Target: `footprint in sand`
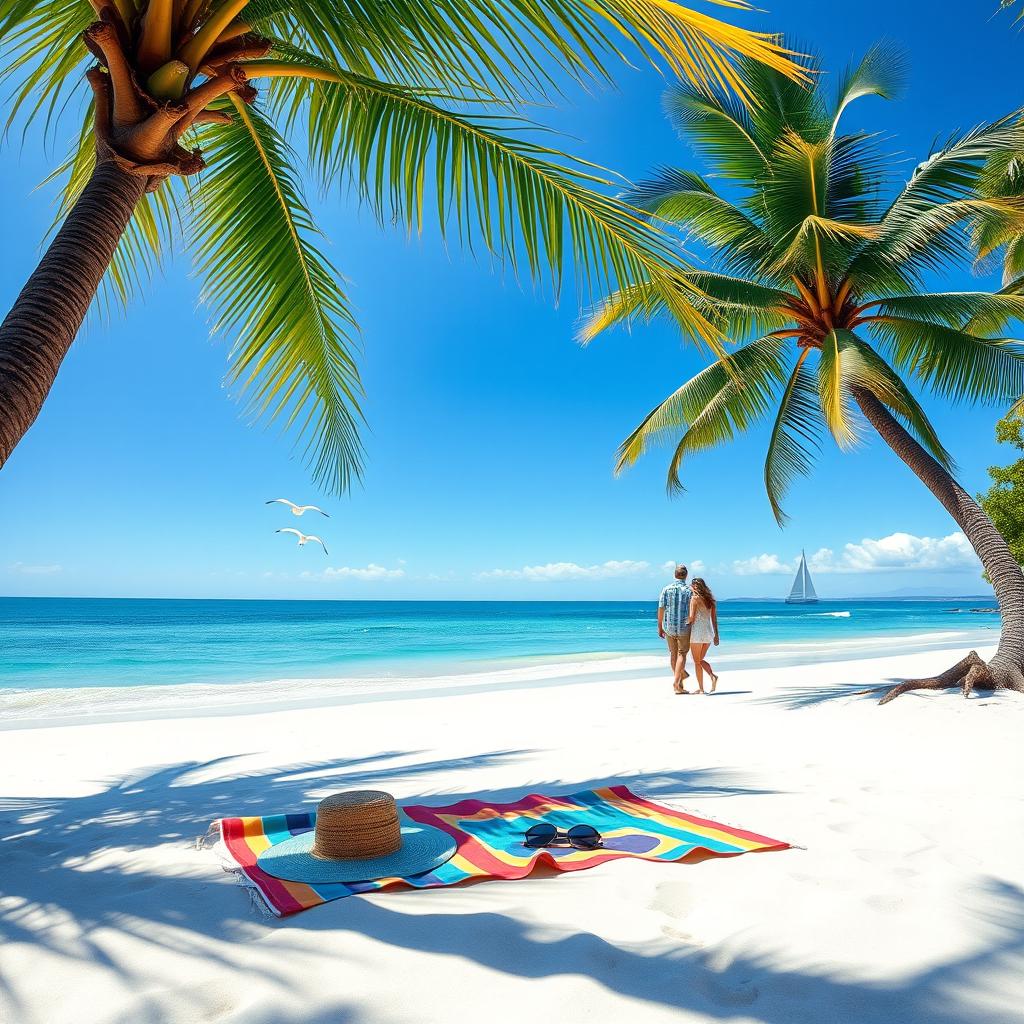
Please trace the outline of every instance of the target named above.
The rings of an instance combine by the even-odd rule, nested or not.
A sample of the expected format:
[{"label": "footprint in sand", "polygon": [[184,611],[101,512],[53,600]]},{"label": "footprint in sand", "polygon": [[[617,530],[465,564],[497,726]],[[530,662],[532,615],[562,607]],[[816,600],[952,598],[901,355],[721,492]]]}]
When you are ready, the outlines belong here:
[{"label": "footprint in sand", "polygon": [[689,944],[693,944],[693,935],[689,933],[673,927],[669,925],[662,925],[661,930],[662,934],[668,938],[677,940]]},{"label": "footprint in sand", "polygon": [[650,909],[660,912],[670,917],[678,919],[686,917],[692,909],[693,903],[689,887],[686,883],[672,882],[662,882],[657,885],[655,898],[650,905]]}]

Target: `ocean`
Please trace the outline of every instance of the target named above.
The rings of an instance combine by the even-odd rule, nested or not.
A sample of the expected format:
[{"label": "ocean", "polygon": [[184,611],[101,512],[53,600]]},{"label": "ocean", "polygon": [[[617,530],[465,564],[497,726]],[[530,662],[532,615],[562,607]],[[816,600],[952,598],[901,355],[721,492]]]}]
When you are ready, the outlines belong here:
[{"label": "ocean", "polygon": [[[292,680],[380,681],[455,675],[624,656],[662,656],[654,602],[397,602],[0,598],[0,691],[181,686],[270,685]],[[722,601],[719,608],[722,643],[712,659],[723,666],[784,665],[996,642],[999,616],[979,609],[992,608],[991,598],[934,600],[850,600],[791,607],[779,601]]]}]

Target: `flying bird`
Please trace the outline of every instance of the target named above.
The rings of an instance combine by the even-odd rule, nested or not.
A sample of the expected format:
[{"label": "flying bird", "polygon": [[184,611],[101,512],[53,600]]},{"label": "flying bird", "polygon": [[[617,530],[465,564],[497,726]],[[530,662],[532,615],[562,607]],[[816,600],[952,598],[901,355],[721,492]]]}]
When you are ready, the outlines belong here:
[{"label": "flying bird", "polygon": [[285,498],[279,498],[265,502],[266,504],[281,503],[289,507],[293,515],[300,517],[307,511],[315,511],[326,517],[330,515],[315,505],[298,505],[291,501]]},{"label": "flying bird", "polygon": [[308,542],[318,542],[323,548],[326,556],[329,553],[323,541],[320,537],[313,535],[307,535],[296,529],[292,528],[284,528],[274,531],[278,533],[294,534],[298,539],[298,546],[302,547]]}]

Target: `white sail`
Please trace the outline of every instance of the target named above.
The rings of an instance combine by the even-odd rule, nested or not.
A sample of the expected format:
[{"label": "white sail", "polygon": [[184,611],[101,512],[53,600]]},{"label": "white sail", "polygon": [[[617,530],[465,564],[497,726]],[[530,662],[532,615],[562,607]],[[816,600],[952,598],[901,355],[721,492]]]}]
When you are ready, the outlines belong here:
[{"label": "white sail", "polygon": [[789,595],[786,599],[786,603],[816,603],[818,599],[807,566],[805,554],[802,550],[799,566]]},{"label": "white sail", "polygon": [[807,567],[806,560],[802,554],[802,560],[804,583],[804,600],[808,602],[816,602],[818,599]]}]

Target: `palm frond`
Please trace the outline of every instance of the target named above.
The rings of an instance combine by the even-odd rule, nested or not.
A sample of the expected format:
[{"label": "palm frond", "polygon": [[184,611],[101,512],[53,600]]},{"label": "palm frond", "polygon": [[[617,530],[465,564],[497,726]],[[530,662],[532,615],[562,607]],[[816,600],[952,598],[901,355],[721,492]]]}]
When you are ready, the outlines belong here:
[{"label": "palm frond", "polygon": [[774,150],[786,134],[793,132],[811,141],[820,141],[827,137],[830,122],[829,113],[822,88],[819,61],[814,55],[803,55],[802,60],[808,76],[807,82],[802,83],[794,78],[781,76],[776,69],[748,62],[743,63],[742,74],[756,100],[750,106],[752,124],[759,147],[766,152]]},{"label": "palm frond", "polygon": [[902,292],[928,271],[942,271],[971,257],[970,238],[964,226],[1019,216],[1015,201],[978,198],[976,192],[982,167],[998,153],[1024,149],[1024,126],[1005,120],[975,129],[955,139],[920,164],[880,218],[878,237],[856,256],[849,271],[865,290]]},{"label": "palm frond", "polygon": [[793,273],[821,277],[825,267],[845,266],[865,241],[876,236],[879,228],[873,223],[852,220],[850,211],[859,211],[859,204],[848,194],[840,201],[837,196],[834,210],[829,208],[830,194],[836,188],[831,176],[831,169],[846,141],[828,139],[812,142],[792,132],[786,132],[773,153],[772,173],[762,184],[761,193],[764,212],[765,232],[773,239],[774,245],[770,261],[765,269],[773,276],[786,276]]},{"label": "palm frond", "polygon": [[0,0],[0,87],[11,92],[5,132],[20,118],[26,128],[38,115],[43,117],[47,135],[52,137],[56,116],[77,90],[83,96],[88,92],[81,74],[90,55],[82,40],[82,32],[96,18],[92,7],[84,0]]},{"label": "palm frond", "polygon": [[653,281],[642,281],[614,291],[600,300],[584,317],[577,332],[577,341],[586,345],[612,326],[623,324],[629,325],[637,321],[649,322],[667,309],[663,292]]},{"label": "palm frond", "polygon": [[526,137],[527,126],[517,120],[455,113],[397,86],[336,71],[336,82],[320,82],[310,96],[311,142],[314,160],[324,179],[353,175],[363,196],[381,216],[419,230],[427,219],[428,189],[434,188],[432,208],[442,232],[454,231],[471,249],[476,243],[534,277],[548,274],[557,290],[570,259],[583,287],[625,287],[646,280],[665,283],[665,299],[687,331],[715,346],[718,333],[685,297],[692,290],[685,280],[685,267],[671,239],[645,221],[639,211],[596,189],[610,185],[599,169]]},{"label": "palm frond", "polygon": [[805,365],[810,349],[806,348],[801,351],[784,389],[770,437],[764,469],[764,481],[767,495],[777,522],[782,527],[788,520],[780,504],[796,475],[809,475],[813,467],[813,460],[820,442],[821,412],[815,378]]},{"label": "palm frond", "polygon": [[942,466],[948,470],[953,468],[952,459],[941,443],[933,427],[920,405],[898,375],[872,347],[849,330],[835,331],[844,387],[848,392],[857,387],[866,389],[900,419]]},{"label": "palm frond", "polygon": [[893,99],[901,92],[905,84],[906,72],[906,57],[903,51],[891,43],[882,41],[872,46],[858,63],[849,67],[840,82],[832,125],[832,136],[836,134],[842,115],[850,104],[863,97],[876,96],[885,99]]},{"label": "palm frond", "polygon": [[661,169],[652,178],[639,182],[624,193],[623,199],[630,205],[646,211],[655,218],[676,225],[688,235],[715,249],[720,264],[725,266],[746,264],[752,259],[763,259],[769,248],[768,242],[759,225],[733,203],[718,194],[704,178],[687,170],[667,167]]},{"label": "palm frond", "polygon": [[[803,79],[804,71],[772,35],[740,28],[668,0],[591,0],[583,4],[570,0],[511,0],[497,4],[482,0],[447,0],[440,4],[420,0],[385,0],[372,4],[343,0],[333,4],[294,5],[272,0],[252,0],[249,8],[258,28],[299,45],[308,38],[321,55],[352,72],[417,88],[428,82],[457,89],[476,81],[512,102],[551,93],[559,73],[584,82],[594,77],[611,80],[610,61],[619,63],[639,56],[705,88],[722,81],[741,95],[746,94],[741,63],[767,61],[781,74]],[[743,10],[747,4],[714,0],[724,6]]]},{"label": "palm frond", "polygon": [[[233,100],[235,117],[231,124],[206,132],[203,141],[211,166],[195,196],[194,245],[199,271],[204,278],[203,299],[215,309],[214,333],[233,336],[228,382],[247,397],[247,407],[254,415],[280,421],[305,442],[305,452],[314,467],[316,479],[334,491],[343,490],[362,468],[359,436],[361,384],[353,356],[354,321],[338,275],[317,244],[317,232],[293,171],[294,155],[266,118],[255,109]],[[235,215],[240,202],[247,216]]]},{"label": "palm frond", "polygon": [[1014,20],[1019,21],[1024,20],[1024,6],[1019,6],[1022,0],[1000,0],[999,10],[1002,11],[1016,9]]},{"label": "palm frond", "polygon": [[818,368],[818,387],[820,406],[825,424],[841,449],[849,449],[860,441],[859,426],[854,417],[853,405],[844,374],[844,341],[843,332],[832,331],[824,340],[821,347]]},{"label": "palm frond", "polygon": [[868,133],[835,136],[829,141],[827,152],[826,192],[824,209],[830,219],[873,224],[877,223],[883,211],[882,190],[888,175],[887,158],[879,149],[876,136]]},{"label": "palm frond", "polygon": [[1016,237],[1006,245],[1003,256],[1003,287],[1000,293],[1013,294],[1024,294],[1024,233]]},{"label": "palm frond", "polygon": [[984,337],[939,324],[895,316],[886,316],[871,324],[871,329],[888,343],[895,366],[915,377],[932,390],[953,402],[1012,401],[1024,393],[1024,349],[1012,339]]},{"label": "palm frond", "polygon": [[[754,331],[768,332],[788,324],[788,316],[781,308],[790,296],[787,292],[754,282],[708,271],[692,271],[686,276],[691,290],[684,296],[723,333],[740,339]],[[665,286],[648,281],[617,290],[605,297],[585,316],[578,332],[578,341],[588,343],[614,325],[648,322],[670,310],[665,298]]]},{"label": "palm frond", "polygon": [[773,392],[785,376],[782,361],[782,344],[777,338],[767,337],[752,342],[706,367],[650,412],[620,447],[616,471],[620,472],[637,461],[652,446],[661,443],[674,433],[683,433],[670,476],[670,488],[678,483],[678,466],[684,452],[724,441],[749,428],[769,407]]},{"label": "palm frond", "polygon": [[877,306],[879,315],[925,321],[982,335],[1004,330],[1011,321],[1024,321],[1024,296],[1007,293],[967,292],[952,292],[888,297],[870,305]]},{"label": "palm frond", "polygon": [[707,161],[716,174],[722,177],[745,181],[753,179],[766,170],[770,152],[763,151],[756,140],[749,112],[743,103],[725,91],[715,91],[709,94],[686,84],[675,84],[667,90],[663,103],[669,120],[683,139],[693,146]]}]

